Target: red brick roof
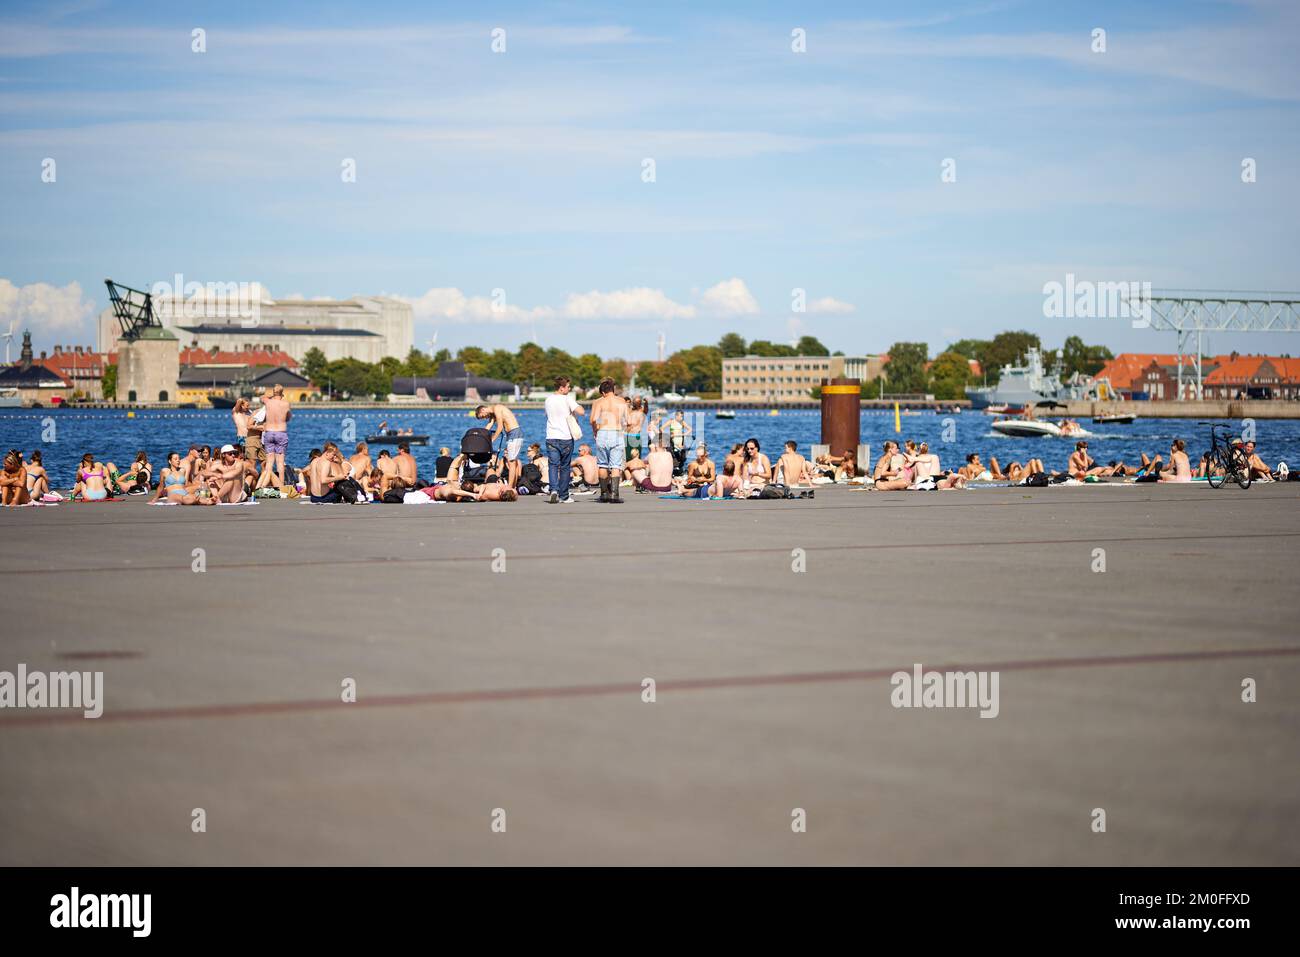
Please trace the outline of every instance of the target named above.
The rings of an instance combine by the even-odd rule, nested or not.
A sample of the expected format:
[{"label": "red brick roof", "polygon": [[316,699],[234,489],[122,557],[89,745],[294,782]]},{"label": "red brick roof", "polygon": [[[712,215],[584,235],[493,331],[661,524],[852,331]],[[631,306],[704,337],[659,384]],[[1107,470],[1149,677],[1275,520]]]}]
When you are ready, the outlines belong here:
[{"label": "red brick roof", "polygon": [[298,362],[291,355],[279,350],[216,351],[192,347],[188,347],[180,351],[180,362],[181,366],[194,365],[233,365],[286,367],[292,369],[298,369]]}]

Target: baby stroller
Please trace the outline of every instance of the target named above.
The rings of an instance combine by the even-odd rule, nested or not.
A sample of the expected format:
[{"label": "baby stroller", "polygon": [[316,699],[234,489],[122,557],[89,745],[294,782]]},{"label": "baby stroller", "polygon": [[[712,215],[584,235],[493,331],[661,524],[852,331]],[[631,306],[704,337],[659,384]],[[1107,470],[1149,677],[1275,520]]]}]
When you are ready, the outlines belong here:
[{"label": "baby stroller", "polygon": [[484,428],[475,427],[468,429],[462,438],[460,450],[466,460],[461,467],[459,478],[460,482],[482,483],[499,480],[494,467],[494,453],[490,431]]}]

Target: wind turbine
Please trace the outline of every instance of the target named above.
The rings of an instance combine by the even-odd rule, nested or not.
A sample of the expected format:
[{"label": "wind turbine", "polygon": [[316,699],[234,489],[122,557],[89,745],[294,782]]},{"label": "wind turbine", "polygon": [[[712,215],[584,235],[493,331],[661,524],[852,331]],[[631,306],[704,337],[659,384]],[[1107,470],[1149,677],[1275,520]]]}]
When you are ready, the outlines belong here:
[{"label": "wind turbine", "polygon": [[660,331],[657,342],[658,361],[662,363],[665,358],[665,351],[666,339],[664,333]]},{"label": "wind turbine", "polygon": [[432,336],[428,341],[430,358],[436,354],[436,347],[439,331],[435,329]]},{"label": "wind turbine", "polygon": [[16,324],[16,319],[11,321],[8,332],[4,333],[2,337],[5,343],[5,365],[11,364],[10,349],[10,344],[13,337]]}]

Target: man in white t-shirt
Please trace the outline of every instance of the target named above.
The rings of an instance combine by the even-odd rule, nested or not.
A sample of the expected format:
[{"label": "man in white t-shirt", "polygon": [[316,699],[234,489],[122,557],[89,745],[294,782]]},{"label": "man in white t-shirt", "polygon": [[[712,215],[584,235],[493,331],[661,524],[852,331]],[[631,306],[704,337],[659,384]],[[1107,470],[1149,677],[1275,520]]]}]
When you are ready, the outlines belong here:
[{"label": "man in white t-shirt", "polygon": [[571,420],[576,427],[574,416],[586,415],[584,411],[571,394],[571,383],[569,377],[559,376],[555,379],[555,393],[545,400],[546,422],[546,446],[551,489],[549,499],[550,503],[571,503],[569,488],[571,477],[571,462],[575,437],[571,428]]}]

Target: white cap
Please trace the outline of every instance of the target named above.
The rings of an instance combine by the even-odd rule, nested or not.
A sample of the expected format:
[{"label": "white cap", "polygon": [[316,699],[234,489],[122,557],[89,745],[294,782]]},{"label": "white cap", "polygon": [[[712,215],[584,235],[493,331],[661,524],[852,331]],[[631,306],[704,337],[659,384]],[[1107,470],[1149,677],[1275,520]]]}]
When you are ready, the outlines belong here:
[{"label": "white cap", "polygon": [[227,444],[220,449],[220,454],[233,453],[237,451],[233,445]]}]

